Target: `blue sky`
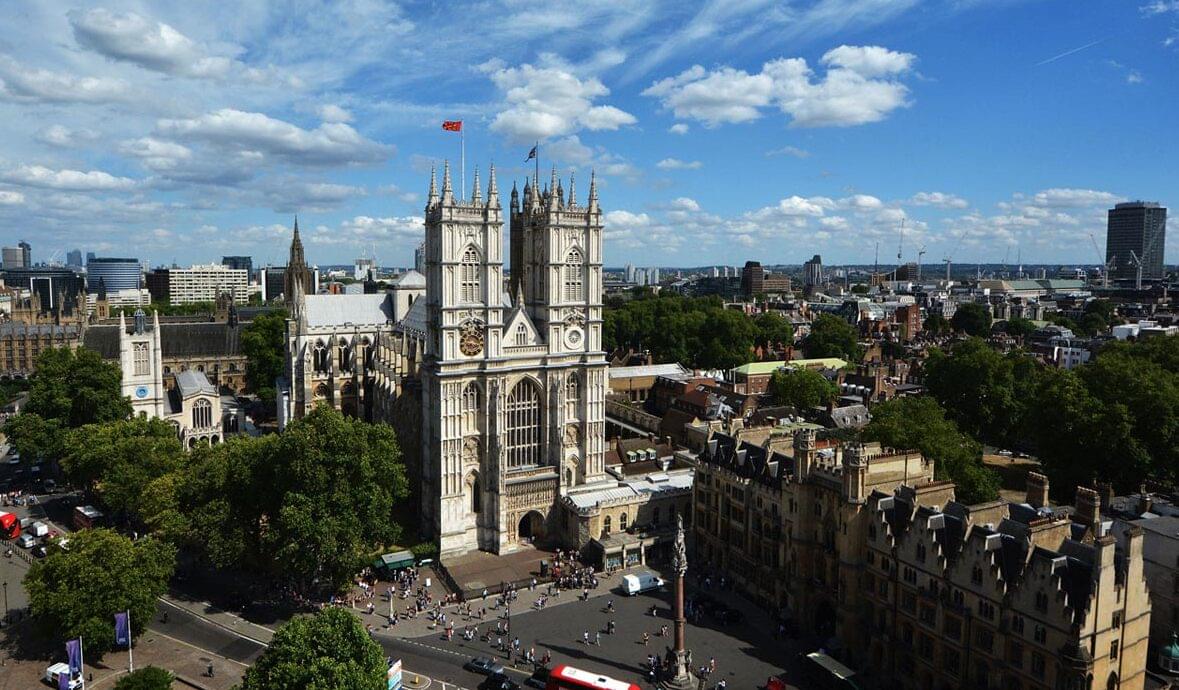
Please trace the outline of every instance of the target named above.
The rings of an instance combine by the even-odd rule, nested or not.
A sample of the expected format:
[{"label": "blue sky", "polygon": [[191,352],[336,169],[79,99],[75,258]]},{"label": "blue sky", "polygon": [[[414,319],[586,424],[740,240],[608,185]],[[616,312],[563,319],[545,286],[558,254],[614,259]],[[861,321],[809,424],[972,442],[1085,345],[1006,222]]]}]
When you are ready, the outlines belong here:
[{"label": "blue sky", "polygon": [[[0,31],[0,243],[32,242],[36,261],[73,249],[185,264],[250,253],[257,263],[284,262],[292,215],[298,211],[312,261],[337,264],[373,254],[384,265],[406,265],[422,233],[421,212],[430,166],[459,156],[459,136],[439,129],[444,118],[465,121],[468,184],[476,165],[496,164],[502,189],[531,172],[522,160],[539,139],[544,180],[553,164],[585,194],[591,168],[597,171],[607,223],[607,264],[686,266],[744,262],[799,263],[820,252],[827,263],[871,263],[877,242],[883,263],[895,260],[903,220],[905,260],[972,262],[1096,263],[1089,232],[1104,250],[1104,210],[1127,197],[1179,204],[1175,150],[1179,104],[1179,0],[765,0],[573,2],[311,2],[170,3],[114,0],[105,3],[9,2]],[[1173,239],[1165,259],[1179,262]]]}]

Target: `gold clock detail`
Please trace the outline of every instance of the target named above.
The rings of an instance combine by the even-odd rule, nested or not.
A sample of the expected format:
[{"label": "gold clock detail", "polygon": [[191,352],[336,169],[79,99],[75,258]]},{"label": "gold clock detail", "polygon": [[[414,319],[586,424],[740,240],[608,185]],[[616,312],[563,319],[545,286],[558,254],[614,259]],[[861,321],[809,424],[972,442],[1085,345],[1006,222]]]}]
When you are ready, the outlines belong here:
[{"label": "gold clock detail", "polygon": [[482,329],[477,323],[468,323],[463,326],[460,332],[460,350],[463,355],[470,357],[478,355],[482,352],[484,344],[484,337]]}]

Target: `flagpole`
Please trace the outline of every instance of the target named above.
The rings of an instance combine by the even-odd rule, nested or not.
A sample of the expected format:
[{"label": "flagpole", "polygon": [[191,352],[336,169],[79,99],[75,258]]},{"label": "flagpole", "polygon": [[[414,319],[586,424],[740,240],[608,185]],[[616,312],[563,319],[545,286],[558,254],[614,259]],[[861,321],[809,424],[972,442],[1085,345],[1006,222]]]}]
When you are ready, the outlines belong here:
[{"label": "flagpole", "polygon": [[463,127],[463,123],[460,122],[460,194],[458,195],[459,199],[465,199],[464,195],[466,190],[465,183],[465,130]]},{"label": "flagpole", "polygon": [[131,619],[130,609],[126,611],[127,617],[128,648],[129,656],[129,672],[134,673],[132,634]]},{"label": "flagpole", "polygon": [[84,666],[84,648],[83,639],[80,634],[78,638],[79,644],[79,662],[81,686],[82,690],[85,690],[86,686]]},{"label": "flagpole", "polygon": [[539,199],[539,196],[539,148],[539,143],[538,139],[535,143],[535,147],[537,152],[535,159],[534,191]]}]

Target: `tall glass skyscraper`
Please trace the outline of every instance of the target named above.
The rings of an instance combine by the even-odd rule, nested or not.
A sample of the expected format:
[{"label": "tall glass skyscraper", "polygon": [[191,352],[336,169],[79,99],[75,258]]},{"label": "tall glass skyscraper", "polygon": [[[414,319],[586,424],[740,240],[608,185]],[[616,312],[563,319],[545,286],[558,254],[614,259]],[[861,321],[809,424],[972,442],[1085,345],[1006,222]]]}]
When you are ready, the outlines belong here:
[{"label": "tall glass skyscraper", "polygon": [[108,292],[112,292],[129,289],[141,289],[143,281],[141,266],[138,259],[132,258],[119,258],[97,257],[89,260],[87,266],[87,287],[89,292],[94,293],[98,292],[98,285],[100,278],[104,281],[105,287]]},{"label": "tall glass skyscraper", "polygon": [[1167,209],[1156,202],[1133,201],[1117,204],[1108,213],[1106,263],[1112,265],[1110,276],[1116,280],[1135,280],[1137,275],[1136,256],[1142,267],[1142,276],[1144,280],[1164,278],[1163,261],[1165,246],[1165,226]]}]

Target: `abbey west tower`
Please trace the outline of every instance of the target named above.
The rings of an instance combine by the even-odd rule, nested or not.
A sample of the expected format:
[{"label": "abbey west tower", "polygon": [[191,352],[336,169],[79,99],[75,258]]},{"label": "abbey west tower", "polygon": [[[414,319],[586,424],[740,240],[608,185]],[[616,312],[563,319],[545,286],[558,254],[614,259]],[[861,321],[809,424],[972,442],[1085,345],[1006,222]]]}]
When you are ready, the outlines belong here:
[{"label": "abbey west tower", "polygon": [[544,192],[526,181],[522,199],[513,185],[510,214],[513,285],[505,292],[502,252],[503,215],[493,168],[484,200],[477,172],[470,200],[456,199],[447,165],[440,195],[432,172],[425,217],[427,338],[422,372],[423,426],[423,526],[435,536],[444,556],[480,549],[499,554],[558,533],[556,503],[562,494],[605,478],[604,404],[608,370],[601,348],[602,288],[602,218],[592,177],[585,206],[578,204],[572,179],[567,197],[555,173]]}]

